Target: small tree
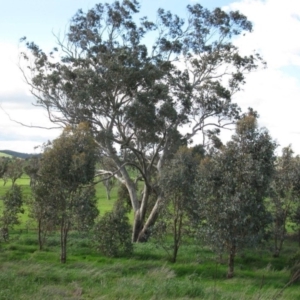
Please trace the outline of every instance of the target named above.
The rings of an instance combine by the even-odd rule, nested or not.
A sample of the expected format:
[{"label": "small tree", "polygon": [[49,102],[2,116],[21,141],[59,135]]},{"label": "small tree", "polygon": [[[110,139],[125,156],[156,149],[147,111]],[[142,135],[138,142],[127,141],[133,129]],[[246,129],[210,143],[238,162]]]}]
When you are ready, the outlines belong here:
[{"label": "small tree", "polygon": [[295,201],[299,196],[298,190],[300,186],[298,173],[299,163],[297,166],[297,158],[293,156],[293,152],[290,146],[282,149],[282,156],[278,158],[275,170],[275,175],[271,186],[270,203],[273,219],[272,225],[274,241],[274,249],[273,256],[277,257],[280,255],[286,235],[286,224],[288,219],[291,215],[293,207],[296,205]]},{"label": "small tree", "polygon": [[300,156],[298,155],[297,155],[294,160],[295,164],[295,173],[293,191],[293,206],[291,214],[291,220],[293,223],[293,230],[295,230],[298,234],[298,238],[299,248],[300,246]]},{"label": "small tree", "polygon": [[37,222],[38,242],[39,246],[39,250],[42,250],[47,236],[49,232],[55,230],[58,224],[57,218],[55,204],[52,197],[51,190],[43,181],[37,181],[32,187],[32,197],[27,199],[27,204],[29,211],[29,216]]},{"label": "small tree", "polygon": [[8,164],[7,169],[4,176],[7,178],[11,179],[12,183],[13,186],[18,178],[19,179],[23,174],[24,173],[23,168],[24,164],[22,159],[16,158],[12,159],[11,159]]},{"label": "small tree", "polygon": [[[95,144],[90,132],[89,125],[82,123],[77,126],[66,128],[58,139],[54,140],[51,146],[47,147],[42,156],[39,173],[39,180],[43,185],[43,189],[47,190],[46,198],[48,202],[46,207],[53,207],[50,212],[54,214],[60,227],[61,237],[61,262],[65,264],[67,253],[67,238],[69,230],[74,223],[74,216],[76,212],[82,214],[81,220],[85,218],[87,212],[85,208],[93,205],[94,193],[90,190],[85,190],[85,187],[93,182],[95,173],[96,154],[95,153]],[[86,205],[85,201],[90,203]]]},{"label": "small tree", "polygon": [[4,176],[7,171],[8,163],[9,163],[9,159],[5,157],[0,157],[0,177],[2,180]]},{"label": "small tree", "polygon": [[96,225],[95,228],[95,239],[97,243],[97,248],[105,255],[113,257],[126,256],[132,254],[133,250],[133,245],[131,241],[131,228],[127,214],[128,214],[128,208],[126,208],[123,199],[118,199],[115,203],[112,212],[106,212],[104,215]]},{"label": "small tree", "polygon": [[263,238],[264,230],[270,219],[269,214],[266,210],[264,203],[264,198],[267,194],[269,185],[273,174],[275,156],[274,155],[275,144],[271,139],[266,130],[257,129],[256,116],[251,110],[250,113],[239,121],[236,128],[236,133],[228,143],[209,157],[205,158],[201,165],[196,186],[196,193],[199,203],[199,215],[205,219],[201,231],[204,236],[206,241],[218,252],[227,251],[228,255],[228,267],[227,278],[233,277],[234,271],[234,259],[237,251],[247,245],[253,246]]},{"label": "small tree", "polygon": [[25,173],[29,176],[30,180],[30,186],[33,187],[37,181],[38,177],[39,163],[39,158],[37,157],[33,157],[28,159],[27,159],[24,164],[24,168],[23,169]]},{"label": "small tree", "polygon": [[[159,219],[154,228],[154,237],[159,243],[168,253],[172,262],[176,262],[178,252],[183,238],[190,236],[192,226],[191,221],[189,218],[191,211],[195,210],[196,204],[194,194],[194,182],[201,156],[196,154],[191,148],[181,147],[170,162],[163,168],[160,180],[160,185],[163,192],[164,198]],[[171,247],[165,244],[166,234],[171,234],[173,241]]]},{"label": "small tree", "polygon": [[300,206],[298,203],[298,205],[294,211],[291,217],[292,222],[294,223],[293,225],[293,229],[297,232],[298,238],[298,244],[300,248]]},{"label": "small tree", "polygon": [[3,205],[4,205],[1,218],[0,217],[1,230],[3,239],[6,241],[9,239],[9,228],[15,225],[19,224],[18,214],[20,213],[24,213],[24,209],[22,207],[23,203],[23,199],[22,192],[20,186],[16,185],[13,185],[5,194],[3,198]]}]

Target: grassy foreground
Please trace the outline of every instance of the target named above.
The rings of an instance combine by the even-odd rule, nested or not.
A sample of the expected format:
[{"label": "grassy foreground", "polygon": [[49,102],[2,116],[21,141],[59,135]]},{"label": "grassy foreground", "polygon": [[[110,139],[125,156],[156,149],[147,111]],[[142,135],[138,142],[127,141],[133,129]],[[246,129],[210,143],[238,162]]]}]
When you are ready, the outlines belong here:
[{"label": "grassy foreground", "polygon": [[[296,242],[289,239],[280,258],[273,258],[270,251],[271,245],[266,245],[263,250],[250,250],[239,254],[236,259],[235,276],[232,280],[226,280],[226,259],[222,264],[208,248],[197,245],[192,242],[181,246],[176,264],[169,263],[164,251],[151,242],[134,245],[134,253],[131,257],[123,258],[106,258],[96,251],[96,246],[92,241],[94,236],[72,232],[69,239],[67,264],[63,265],[59,263],[60,250],[58,232],[50,235],[44,250],[38,251],[36,232],[32,223],[28,223],[28,217],[26,213],[20,218],[21,224],[10,232],[10,241],[6,243],[0,242],[0,300],[13,299],[186,299],[300,299],[300,282],[289,285],[290,273],[288,266],[289,259],[299,250]],[[101,214],[111,209],[114,200],[106,200],[105,190],[100,184],[97,189]],[[22,178],[16,183],[22,186],[25,194],[30,195],[27,178]],[[0,181],[0,196],[9,188],[10,182],[3,188]],[[111,197],[116,199],[116,188]]]},{"label": "grassy foreground", "polygon": [[153,243],[137,244],[133,255],[127,258],[106,258],[96,251],[87,236],[73,233],[70,237],[68,252],[68,261],[66,265],[59,264],[59,235],[50,235],[46,248],[42,251],[37,250],[36,234],[32,232],[25,233],[17,230],[12,233],[10,242],[0,245],[0,299],[167,299],[300,299],[299,282],[284,289],[290,278],[290,271],[285,268],[287,258],[295,252],[295,246],[290,241],[281,258],[273,259],[268,251],[259,251],[254,254],[249,251],[244,253],[237,258],[235,278],[230,280],[225,279],[226,269],[226,262],[221,264],[215,260],[215,256],[207,249],[196,246],[192,244],[183,246],[181,250],[176,264],[168,263],[164,252],[156,247]]}]

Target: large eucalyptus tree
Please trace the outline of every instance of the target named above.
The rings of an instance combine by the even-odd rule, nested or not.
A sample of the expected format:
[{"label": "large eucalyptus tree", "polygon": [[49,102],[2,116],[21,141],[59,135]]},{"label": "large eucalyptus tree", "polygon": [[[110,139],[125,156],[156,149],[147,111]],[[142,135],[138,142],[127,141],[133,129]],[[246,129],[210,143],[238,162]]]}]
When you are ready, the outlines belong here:
[{"label": "large eucalyptus tree", "polygon": [[[215,126],[221,128],[235,121],[239,116],[239,107],[231,101],[231,97],[245,81],[244,75],[256,68],[260,58],[257,54],[242,56],[232,42],[233,37],[252,30],[252,26],[245,16],[237,12],[225,12],[218,8],[213,11],[206,10],[199,4],[187,6],[187,16],[185,20],[162,9],[158,9],[156,22],[149,21],[146,17],[138,18],[140,4],[135,0],[125,0],[106,4],[98,4],[86,13],[80,10],[74,16],[64,39],[57,39],[57,46],[48,55],[32,42],[26,42],[28,50],[22,53],[21,68],[34,96],[37,100],[36,104],[46,109],[52,122],[65,125],[78,123],[84,121],[90,124],[101,154],[113,160],[115,170],[99,170],[100,174],[115,177],[127,187],[134,212],[133,241],[142,241],[147,239],[150,227],[155,223],[159,210],[159,204],[162,198],[156,183],[156,179],[166,161],[177,150],[178,146],[187,143],[210,127]],[[148,201],[151,194],[157,198],[155,205],[149,210]],[[129,174],[127,165],[135,169],[135,179]],[[141,181],[140,190],[136,189],[136,181]],[[184,125],[187,130],[184,134],[180,131]]]}]

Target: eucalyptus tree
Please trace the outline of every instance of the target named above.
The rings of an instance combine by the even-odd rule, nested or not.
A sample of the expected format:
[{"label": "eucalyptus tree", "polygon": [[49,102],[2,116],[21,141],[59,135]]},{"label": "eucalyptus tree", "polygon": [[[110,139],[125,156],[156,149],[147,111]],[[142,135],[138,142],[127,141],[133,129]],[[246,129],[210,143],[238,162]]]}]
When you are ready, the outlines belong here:
[{"label": "eucalyptus tree", "polygon": [[19,158],[14,158],[9,160],[6,171],[4,175],[4,180],[5,184],[8,178],[11,179],[12,183],[12,185],[14,185],[17,179],[21,178],[24,172],[23,168],[24,166],[24,160]]},{"label": "eucalyptus tree", "polygon": [[268,192],[269,185],[273,175],[275,158],[274,154],[275,144],[266,130],[257,128],[255,113],[251,112],[246,116],[237,122],[236,133],[227,144],[207,157],[202,161],[196,185],[196,194],[199,204],[199,214],[205,220],[200,228],[205,239],[217,252],[221,253],[225,250],[228,254],[228,270],[227,277],[230,278],[234,275],[234,259],[237,251],[248,245],[253,246],[263,238],[265,226],[271,221],[270,215],[267,211],[264,203],[264,199]]},{"label": "eucalyptus tree", "polygon": [[[172,159],[163,168],[159,180],[160,188],[162,191],[164,199],[161,204],[161,209],[159,217],[154,227],[154,237],[159,244],[161,246],[166,250],[169,255],[172,262],[176,262],[178,252],[184,238],[190,238],[193,231],[193,228],[190,216],[193,211],[197,209],[197,201],[195,201],[194,192],[194,184],[197,171],[202,155],[197,150],[201,149],[201,147],[192,148],[180,147]],[[166,239],[167,235],[172,237],[171,247],[168,240]]]},{"label": "eucalyptus tree", "polygon": [[9,159],[9,158],[4,157],[0,157],[0,177],[2,180],[7,170]]},{"label": "eucalyptus tree", "polygon": [[51,213],[51,219],[55,218],[60,229],[61,237],[61,262],[65,264],[67,253],[67,241],[68,233],[72,226],[84,227],[85,225],[90,226],[94,219],[98,213],[95,201],[95,193],[93,183],[95,172],[95,164],[97,159],[94,140],[90,133],[89,125],[81,122],[78,126],[68,127],[64,130],[60,137],[54,140],[45,150],[42,156],[40,164],[38,184],[35,190],[36,201],[43,205],[45,209],[44,213]]},{"label": "eucalyptus tree", "polygon": [[57,211],[55,206],[55,202],[53,201],[51,187],[50,189],[49,184],[43,182],[43,180],[37,180],[34,185],[31,186],[32,192],[32,196],[26,199],[26,203],[28,208],[29,217],[35,220],[37,225],[37,230],[39,250],[42,250],[47,238],[48,233],[57,229],[58,225]]},{"label": "eucalyptus tree", "polygon": [[293,231],[294,229],[297,233],[298,237],[298,244],[300,248],[300,202],[298,198],[297,204],[291,216],[291,219],[293,223]]},{"label": "eucalyptus tree", "polygon": [[[241,55],[238,48],[232,44],[232,38],[252,30],[252,25],[245,16],[235,11],[227,13],[218,8],[210,11],[197,4],[187,6],[187,16],[185,20],[163,9],[158,9],[156,21],[152,22],[145,17],[138,18],[140,4],[135,0],[126,0],[105,4],[99,4],[85,13],[80,9],[71,20],[69,28],[64,39],[57,38],[57,45],[49,55],[33,42],[26,42],[26,38],[21,39],[26,43],[28,50],[22,53],[21,68],[37,104],[46,110],[51,121],[55,123],[73,125],[83,121],[89,123],[101,154],[113,160],[115,171],[100,169],[99,174],[115,177],[127,187],[134,212],[132,241],[142,241],[147,239],[150,227],[155,223],[159,212],[160,203],[163,198],[156,187],[156,179],[166,161],[175,153],[180,145],[185,145],[198,135],[204,134],[206,129],[216,126],[222,128],[238,119],[240,111],[237,105],[231,101],[232,95],[237,92],[245,81],[245,74],[257,68],[261,61],[259,54]],[[132,178],[128,170],[128,165],[136,170],[137,178]],[[149,197],[156,197],[155,205],[149,210]],[[142,182],[139,186],[142,191],[136,189],[136,181]],[[184,134],[180,131],[183,126],[188,129]]]},{"label": "eucalyptus tree", "polygon": [[25,161],[23,169],[25,173],[29,176],[30,180],[30,186],[32,187],[36,184],[38,175],[39,165],[39,157],[31,157]]},{"label": "eucalyptus tree", "polygon": [[19,218],[18,214],[23,213],[24,213],[23,204],[23,195],[21,189],[21,187],[15,184],[11,186],[11,188],[4,194],[3,199],[3,207],[2,212],[0,216],[0,222],[2,238],[6,241],[9,239],[9,228],[14,226],[15,225],[19,224]]},{"label": "eucalyptus tree", "polygon": [[289,216],[291,218],[292,211],[299,197],[300,186],[299,167],[299,158],[293,156],[293,151],[290,145],[287,147],[283,148],[281,156],[277,160],[274,179],[273,178],[272,187],[270,195],[270,206],[273,216],[273,226],[272,226],[274,241],[274,249],[273,256],[277,257],[280,255],[286,235],[286,227]]}]

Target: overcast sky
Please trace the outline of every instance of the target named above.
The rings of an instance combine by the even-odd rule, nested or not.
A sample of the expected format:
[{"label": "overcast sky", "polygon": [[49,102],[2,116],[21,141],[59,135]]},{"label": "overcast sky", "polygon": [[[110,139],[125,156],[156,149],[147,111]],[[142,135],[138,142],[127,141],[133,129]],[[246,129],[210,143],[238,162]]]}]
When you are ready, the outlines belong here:
[{"label": "overcast sky", "polygon": [[[245,110],[250,106],[257,110],[260,115],[259,125],[267,127],[273,138],[283,147],[291,144],[296,154],[300,154],[300,83],[300,0],[203,0],[199,3],[206,8],[224,7],[224,9],[239,10],[247,16],[254,24],[254,32],[235,41],[243,53],[248,54],[255,50],[260,52],[268,64],[267,69],[261,70],[249,75],[244,90],[235,95],[234,100]],[[18,68],[19,39],[25,35],[30,41],[34,41],[45,50],[49,50],[56,45],[53,33],[57,34],[64,32],[71,18],[80,7],[85,11],[100,1],[93,0],[12,0],[1,1],[0,20],[0,104],[2,108],[0,112],[0,150],[6,149],[30,153],[38,151],[33,148],[58,136],[60,131],[26,128],[10,120],[10,118],[29,125],[51,126],[44,111],[33,106],[34,100],[22,78],[21,72]],[[185,8],[187,4],[197,2],[190,0],[141,0],[142,14],[153,18],[158,7],[163,7],[184,17]]]}]

